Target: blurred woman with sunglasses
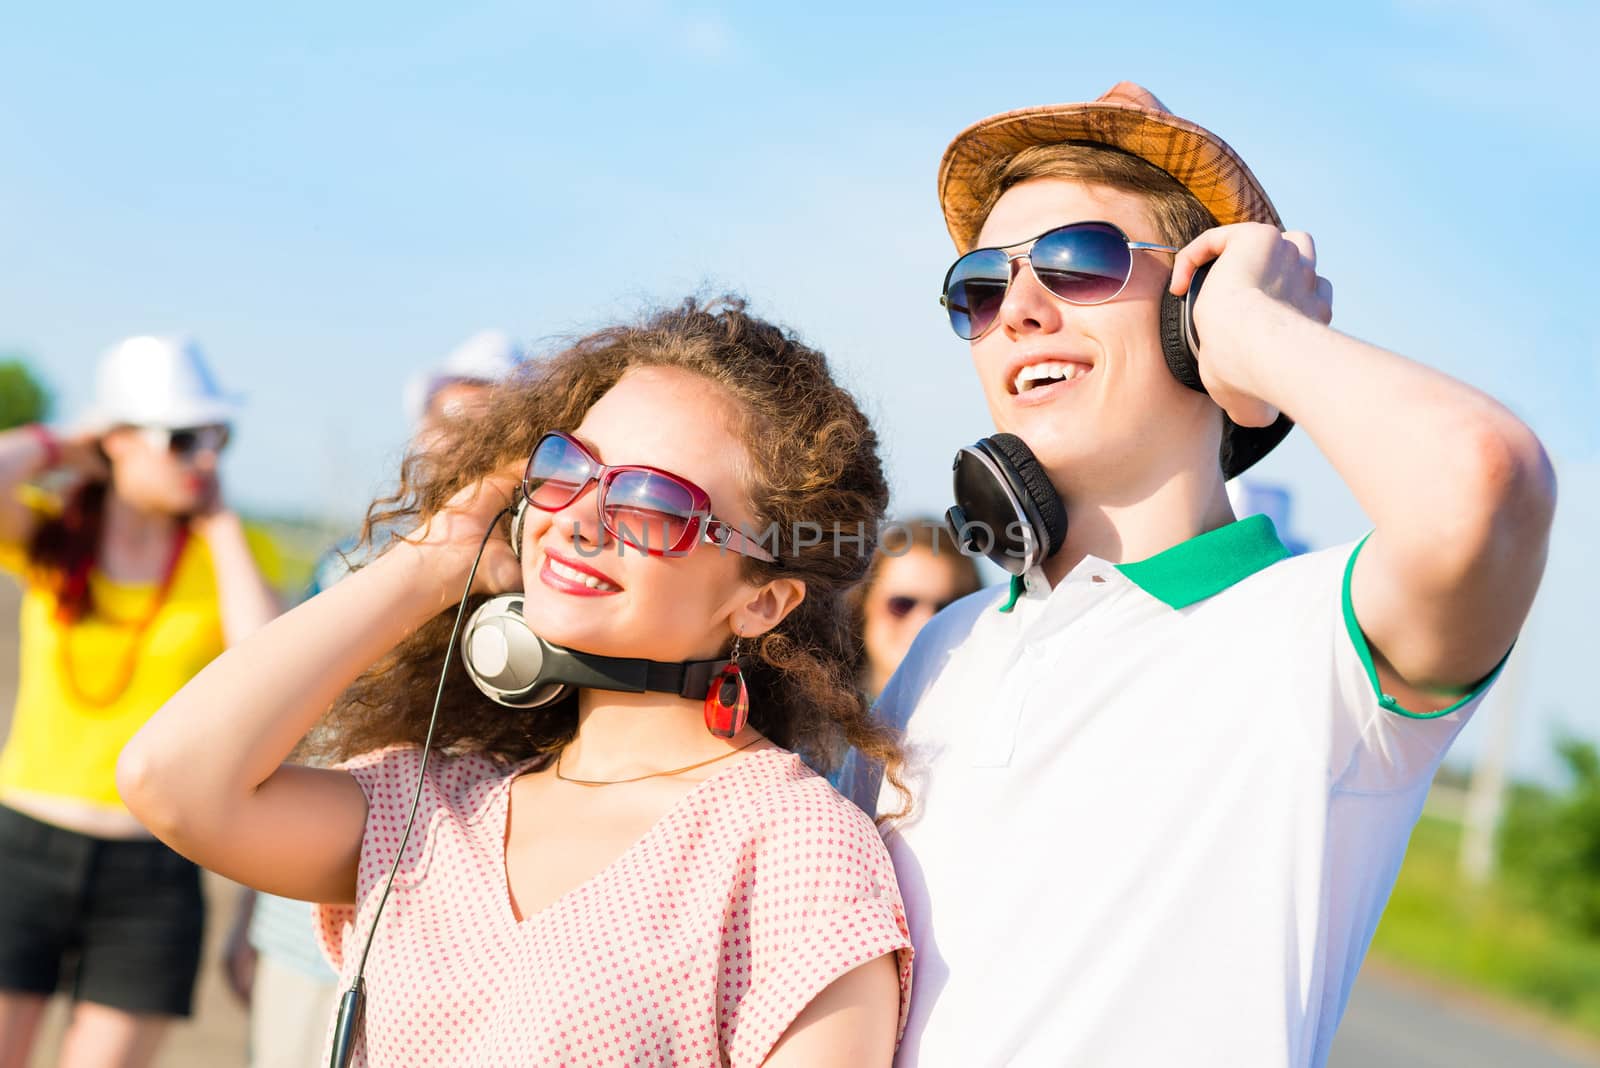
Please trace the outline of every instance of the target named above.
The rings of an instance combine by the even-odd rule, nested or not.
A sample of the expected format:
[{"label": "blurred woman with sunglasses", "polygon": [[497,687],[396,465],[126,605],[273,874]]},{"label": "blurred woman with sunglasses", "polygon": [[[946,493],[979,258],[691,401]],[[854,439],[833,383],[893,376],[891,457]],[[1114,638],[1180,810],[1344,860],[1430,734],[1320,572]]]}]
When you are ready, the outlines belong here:
[{"label": "blurred woman with sunglasses", "polygon": [[865,581],[855,594],[863,641],[863,657],[859,680],[871,699],[876,699],[904,657],[917,633],[939,610],[982,587],[975,560],[961,553],[942,519],[920,516],[888,524]]},{"label": "blurred woman with sunglasses", "polygon": [[[0,1066],[26,1065],[47,998],[60,987],[70,992],[74,1004],[59,1064],[148,1066],[171,1019],[189,1015],[201,944],[203,908],[197,867],[151,837],[118,797],[114,772],[120,748],[155,711],[215,655],[277,614],[276,600],[257,569],[238,518],[220,504],[216,468],[234,405],[217,390],[196,346],[137,336],[109,350],[98,368],[94,431],[61,436],[35,425],[0,434],[0,565],[22,580],[18,694],[0,764]],[[36,483],[61,489],[61,508]]]},{"label": "blurred woman with sunglasses", "polygon": [[[909,650],[920,629],[941,610],[965,596],[980,589],[982,584],[975,560],[961,553],[943,520],[932,516],[916,516],[887,524],[865,580],[850,595],[853,616],[862,639],[857,658],[856,679],[870,702],[875,702]],[[828,774],[829,783],[859,804],[870,805],[880,780],[877,767],[852,748]]]},{"label": "blurred woman with sunglasses", "polygon": [[[375,505],[368,523],[410,519],[415,533],[204,670],[125,749],[118,778],[134,809],[164,840],[232,878],[273,892],[321,902],[319,931],[348,988],[363,974],[366,999],[353,1064],[889,1065],[911,982],[905,918],[887,853],[871,821],[806,766],[801,756],[828,768],[850,744],[899,772],[893,737],[871,720],[852,676],[855,640],[845,595],[871,557],[853,532],[875,529],[888,497],[870,425],[819,354],[728,300],[683,307],[587,337],[496,388],[486,408],[405,466],[399,495]],[[646,659],[661,668],[711,664],[710,688],[638,693],[585,686],[538,710],[512,710],[491,702],[459,671],[439,679],[460,598],[472,575],[475,595],[522,590],[522,616],[545,641],[593,657]],[[285,764],[292,748],[322,720],[311,747],[348,761],[336,770]],[[527,500],[515,537],[490,537],[520,492]],[[442,704],[426,760],[436,688]],[[415,797],[415,831],[400,847]]]}]

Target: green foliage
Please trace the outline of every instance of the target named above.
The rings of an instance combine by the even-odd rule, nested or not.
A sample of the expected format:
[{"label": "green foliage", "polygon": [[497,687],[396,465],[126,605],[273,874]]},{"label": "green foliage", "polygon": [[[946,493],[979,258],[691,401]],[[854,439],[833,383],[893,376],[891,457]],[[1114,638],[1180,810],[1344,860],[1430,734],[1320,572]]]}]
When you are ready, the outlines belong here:
[{"label": "green foliage", "polygon": [[1521,784],[1510,791],[1501,834],[1500,869],[1488,884],[1477,888],[1464,882],[1459,871],[1461,828],[1456,822],[1425,814],[1414,832],[1396,884],[1372,943],[1372,955],[1410,969],[1501,996],[1545,1012],[1591,1034],[1600,1035],[1600,752],[1593,743],[1568,739],[1557,744],[1571,781],[1563,790]]},{"label": "green foliage", "polygon": [[1415,830],[1396,885],[1372,943],[1373,956],[1455,984],[1498,995],[1545,1012],[1591,1034],[1600,1035],[1600,940],[1582,936],[1531,902],[1521,888],[1520,873],[1508,873],[1505,879],[1477,889],[1464,885],[1458,870],[1460,826],[1426,814]]},{"label": "green foliage", "polygon": [[43,384],[36,378],[22,359],[10,354],[0,357],[0,431],[28,423],[44,421],[51,410],[51,397]]},{"label": "green foliage", "polygon": [[247,539],[265,578],[289,605],[296,603],[304,594],[315,564],[323,552],[335,543],[341,531],[326,524],[276,517],[246,517]]},{"label": "green foliage", "polygon": [[1571,779],[1569,787],[1560,793],[1526,786],[1512,793],[1503,827],[1502,854],[1508,872],[1515,876],[1523,893],[1542,909],[1589,937],[1600,938],[1600,752],[1592,742],[1566,738],[1558,744],[1558,751]]}]

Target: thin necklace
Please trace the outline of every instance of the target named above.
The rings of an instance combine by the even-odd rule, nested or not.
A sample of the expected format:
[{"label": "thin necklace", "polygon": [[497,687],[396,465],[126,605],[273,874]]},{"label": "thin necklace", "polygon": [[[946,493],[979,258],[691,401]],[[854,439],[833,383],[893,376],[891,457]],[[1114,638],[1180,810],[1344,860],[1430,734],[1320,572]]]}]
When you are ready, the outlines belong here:
[{"label": "thin necklace", "polygon": [[635,782],[650,778],[672,776],[726,759],[748,748],[762,739],[760,735],[741,746],[720,755],[689,765],[669,770],[655,772],[633,777],[615,780],[592,780],[567,777],[561,773],[561,752],[557,756],[554,769],[556,778],[562,781],[584,786],[595,787]]}]

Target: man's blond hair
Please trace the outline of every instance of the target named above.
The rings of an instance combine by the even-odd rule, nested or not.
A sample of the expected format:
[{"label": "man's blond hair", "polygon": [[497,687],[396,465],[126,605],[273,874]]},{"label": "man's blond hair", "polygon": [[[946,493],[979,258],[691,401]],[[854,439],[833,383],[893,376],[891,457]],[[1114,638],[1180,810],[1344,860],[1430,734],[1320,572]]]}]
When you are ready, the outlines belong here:
[{"label": "man's blond hair", "polygon": [[1146,201],[1150,218],[1162,243],[1181,248],[1218,222],[1193,194],[1169,174],[1145,160],[1117,148],[1089,142],[1066,142],[1028,147],[1011,156],[997,159],[990,165],[990,175],[978,185],[993,191],[982,207],[981,218],[986,218],[1002,195],[1017,184],[1036,179],[1062,179],[1107,187],[1139,195]]}]

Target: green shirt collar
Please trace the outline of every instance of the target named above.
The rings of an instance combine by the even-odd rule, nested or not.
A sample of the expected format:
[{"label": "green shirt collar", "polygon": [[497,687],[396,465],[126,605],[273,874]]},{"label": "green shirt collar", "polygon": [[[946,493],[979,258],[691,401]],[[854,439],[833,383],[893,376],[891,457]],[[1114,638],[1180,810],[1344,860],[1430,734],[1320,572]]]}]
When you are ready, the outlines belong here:
[{"label": "green shirt collar", "polygon": [[[1151,596],[1178,610],[1207,599],[1291,554],[1279,539],[1270,517],[1258,514],[1201,534],[1142,561],[1116,565],[1117,570]],[[1011,579],[1011,590],[1000,611],[1008,611],[1025,590],[1022,577]]]}]

